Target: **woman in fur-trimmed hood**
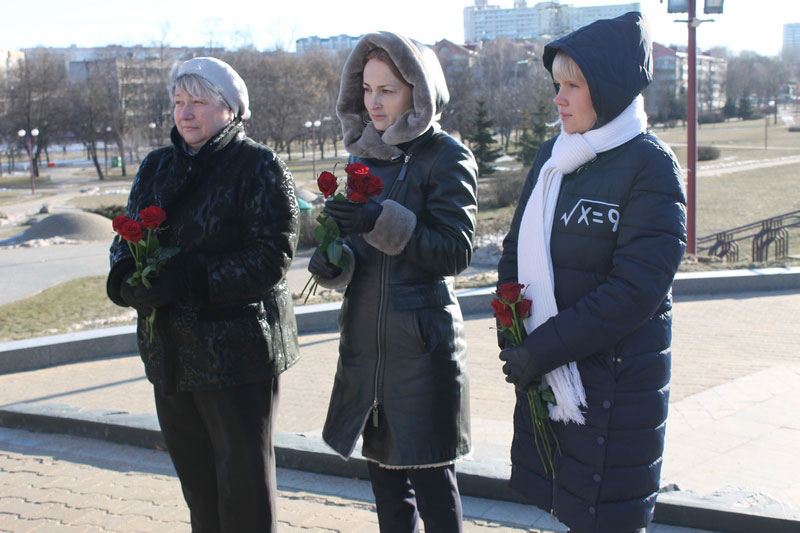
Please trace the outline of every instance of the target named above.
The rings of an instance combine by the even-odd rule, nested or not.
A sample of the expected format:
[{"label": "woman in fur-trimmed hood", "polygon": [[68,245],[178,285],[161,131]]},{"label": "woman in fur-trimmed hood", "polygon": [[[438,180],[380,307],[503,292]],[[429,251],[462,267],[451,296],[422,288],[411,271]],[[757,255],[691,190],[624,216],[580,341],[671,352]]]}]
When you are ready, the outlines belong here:
[{"label": "woman in fur-trimmed hood", "polygon": [[443,75],[435,54],[429,49],[395,33],[381,32],[365,35],[355,47],[344,67],[337,109],[351,163],[362,163],[383,181],[383,193],[367,203],[327,202],[325,211],[347,235],[350,268],[345,271],[331,263],[325,253],[315,252],[308,267],[326,287],[347,288],[340,315],[340,358],[323,435],[324,441],[346,459],[352,454],[359,436],[363,436],[362,454],[367,458],[382,531],[415,531],[420,514],[428,531],[460,531],[461,507],[453,463],[470,451],[470,438],[465,337],[461,312],[453,290],[453,277],[467,267],[471,259],[476,210],[476,163],[469,149],[440,129],[436,121],[449,97]]}]

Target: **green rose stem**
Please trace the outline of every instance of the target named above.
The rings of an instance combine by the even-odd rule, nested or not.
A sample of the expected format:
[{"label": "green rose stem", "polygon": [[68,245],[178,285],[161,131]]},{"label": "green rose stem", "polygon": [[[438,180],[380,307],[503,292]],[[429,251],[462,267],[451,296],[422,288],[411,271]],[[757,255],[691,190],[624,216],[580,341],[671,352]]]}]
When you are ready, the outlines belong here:
[{"label": "green rose stem", "polygon": [[[560,445],[550,422],[548,403],[556,405],[556,400],[551,387],[541,390],[541,380],[527,388],[526,393],[531,418],[534,441],[536,448],[546,474],[555,480],[555,469],[553,457],[554,449],[549,437],[552,437],[556,449],[561,454]],[[523,330],[523,320],[528,317],[529,313],[524,316],[519,316],[516,306],[524,300],[521,292],[513,302],[503,299],[497,291],[494,296],[502,302],[505,307],[510,308],[512,315],[512,323],[510,327],[499,324],[511,343],[516,346],[521,345],[524,339]]]},{"label": "green rose stem", "polygon": [[[137,273],[140,273],[140,276],[142,284],[149,288],[150,287],[150,283],[146,276],[142,275],[143,267],[139,252],[139,248],[135,245],[137,244],[127,240],[126,241],[135,263]],[[148,335],[149,340],[152,344],[154,337],[154,324],[156,312],[154,307],[149,314],[145,318],[145,331]],[[144,256],[149,258],[151,241],[152,229],[148,227],[147,232],[147,237],[145,240],[145,245]]]}]

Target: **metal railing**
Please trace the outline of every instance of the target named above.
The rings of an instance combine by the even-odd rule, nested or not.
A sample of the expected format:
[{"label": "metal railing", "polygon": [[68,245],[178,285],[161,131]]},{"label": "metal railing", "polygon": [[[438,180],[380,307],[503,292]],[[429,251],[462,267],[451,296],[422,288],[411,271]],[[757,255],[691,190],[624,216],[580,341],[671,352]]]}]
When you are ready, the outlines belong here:
[{"label": "metal railing", "polygon": [[797,210],[765,219],[752,223],[702,237],[697,240],[697,250],[698,254],[704,251],[711,256],[716,256],[728,261],[735,262],[739,260],[739,242],[752,238],[752,262],[762,262],[768,259],[770,248],[773,249],[775,259],[789,257],[789,235],[788,228],[795,227],[800,227],[800,210]]}]

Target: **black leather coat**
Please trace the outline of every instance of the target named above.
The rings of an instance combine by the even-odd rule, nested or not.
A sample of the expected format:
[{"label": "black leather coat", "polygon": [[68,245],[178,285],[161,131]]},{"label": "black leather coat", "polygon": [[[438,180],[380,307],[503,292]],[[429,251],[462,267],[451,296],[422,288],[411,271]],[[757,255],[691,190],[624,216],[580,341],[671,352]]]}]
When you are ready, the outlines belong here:
[{"label": "black leather coat", "polygon": [[384,190],[378,201],[392,199],[414,213],[418,220],[409,241],[399,255],[387,255],[367,243],[360,235],[349,240],[355,256],[355,265],[340,313],[340,357],[323,437],[326,443],[344,457],[349,457],[363,429],[363,455],[390,467],[449,464],[470,451],[469,396],[465,337],[461,311],[454,294],[453,277],[467,267],[471,259],[476,210],[476,164],[470,151],[450,136],[433,128],[405,147],[405,155],[391,161],[363,158],[350,158],[365,165],[384,181]]},{"label": "black leather coat", "polygon": [[[173,145],[153,151],[143,160],[132,186],[127,207],[128,216],[138,219],[139,210],[151,205],[161,206],[167,213],[166,228],[159,236],[162,245],[178,247],[191,258],[193,269],[202,273],[192,280],[189,296],[157,310],[154,339],[151,343],[144,331],[143,316],[139,316],[138,343],[148,379],[160,390],[202,390],[223,388],[262,380],[291,366],[298,358],[297,330],[290,293],[284,276],[295,253],[298,225],[298,209],[292,176],[275,152],[246,137],[241,123],[237,121],[224,128],[195,155],[188,155],[175,128],[172,135]],[[127,246],[116,239],[111,248],[111,269],[108,282],[109,297],[120,305],[125,305],[118,294],[124,272],[131,269],[131,259]]]}]

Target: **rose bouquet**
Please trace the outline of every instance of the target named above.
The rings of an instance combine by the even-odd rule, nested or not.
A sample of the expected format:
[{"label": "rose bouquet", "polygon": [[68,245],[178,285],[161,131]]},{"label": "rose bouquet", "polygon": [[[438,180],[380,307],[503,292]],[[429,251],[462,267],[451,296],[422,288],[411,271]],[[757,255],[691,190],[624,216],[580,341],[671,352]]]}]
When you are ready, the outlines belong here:
[{"label": "rose bouquet", "polygon": [[[556,405],[556,399],[551,387],[544,387],[541,378],[534,383],[530,385],[526,391],[533,427],[534,442],[546,473],[555,479],[555,471],[553,459],[553,448],[547,435],[552,436],[555,446],[560,451],[559,443],[550,423],[548,404]],[[525,337],[523,320],[530,316],[532,301],[523,297],[524,285],[514,282],[499,285],[495,292],[492,307],[500,328],[508,342],[515,346],[521,345]]]},{"label": "rose bouquet", "polygon": [[[340,179],[331,172],[323,171],[318,178],[317,183],[320,191],[326,199],[331,198],[329,201],[363,203],[368,201],[372,197],[380,195],[383,190],[383,183],[381,179],[371,174],[368,167],[360,163],[351,163],[346,166],[345,192],[337,191],[340,186]],[[320,214],[316,219],[319,224],[314,233],[315,239],[320,243],[318,249],[322,253],[326,253],[329,261],[346,272],[350,268],[349,257],[343,250],[343,240],[346,236],[340,229],[334,220],[324,214]],[[316,293],[319,282],[319,276],[312,274],[301,292],[300,297],[305,293],[304,304],[311,295]]]},{"label": "rose bouquet", "polygon": [[[128,285],[135,286],[141,284],[147,288],[151,288],[151,280],[158,276],[165,262],[181,250],[177,247],[162,247],[156,234],[163,230],[162,224],[166,219],[166,212],[158,206],[150,206],[141,210],[139,214],[140,222],[123,215],[114,218],[112,225],[114,230],[127,244],[135,264],[135,271],[127,280]],[[154,308],[145,320],[145,330],[151,342],[153,339],[153,327],[156,311]]]}]

